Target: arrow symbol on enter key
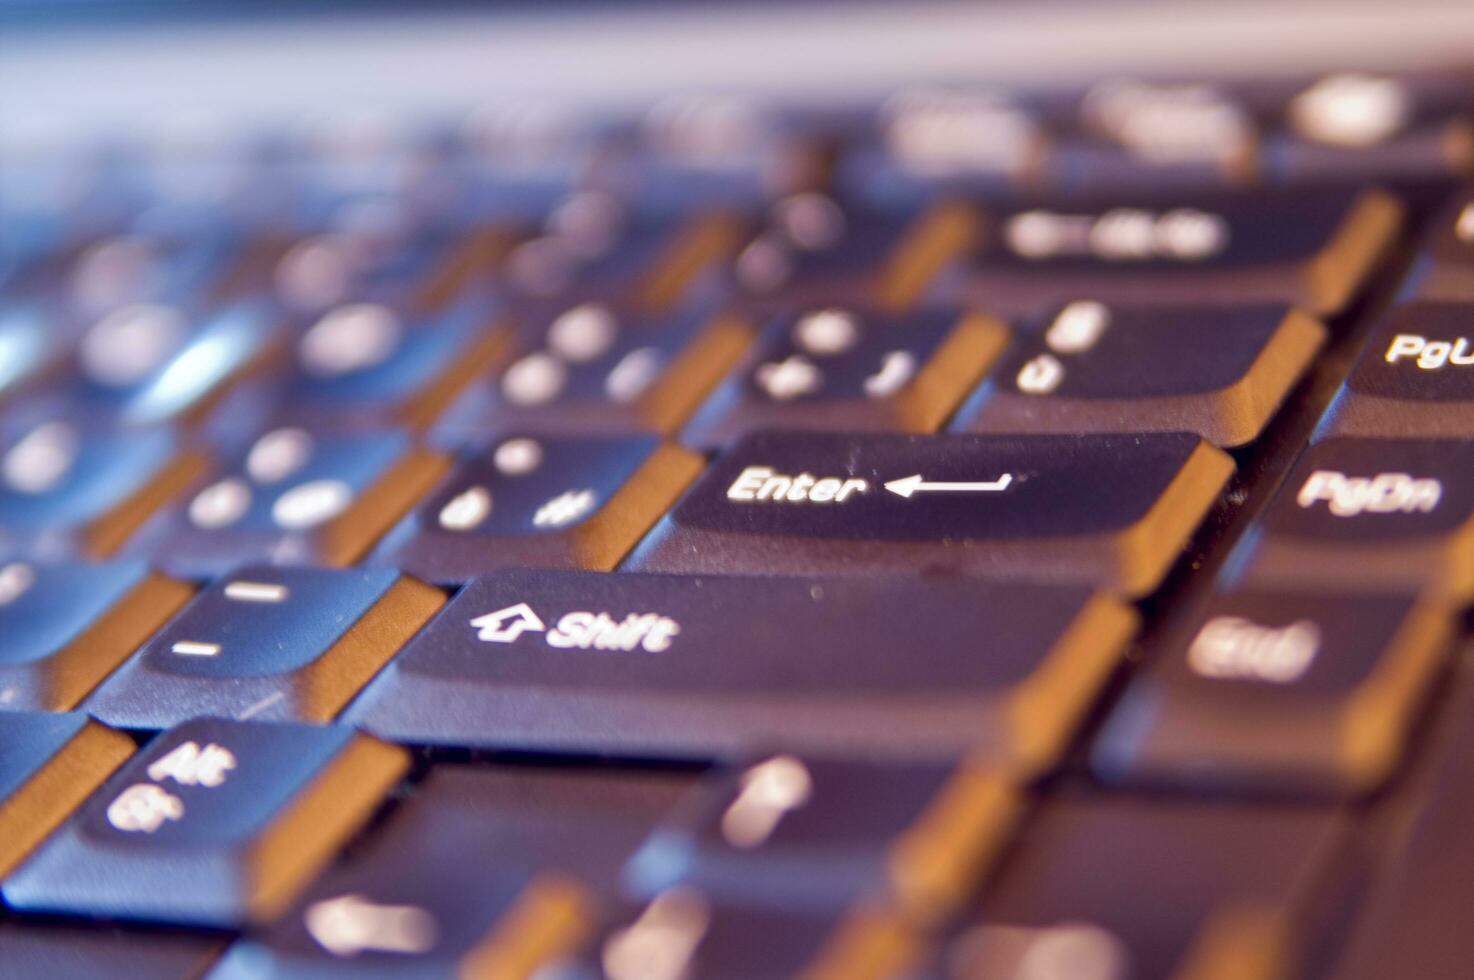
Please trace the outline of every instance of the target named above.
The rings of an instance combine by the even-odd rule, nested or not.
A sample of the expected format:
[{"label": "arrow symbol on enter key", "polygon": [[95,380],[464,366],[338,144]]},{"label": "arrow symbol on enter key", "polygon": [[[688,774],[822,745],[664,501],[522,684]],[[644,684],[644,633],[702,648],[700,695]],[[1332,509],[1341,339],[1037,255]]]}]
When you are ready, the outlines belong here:
[{"label": "arrow symbol on enter key", "polygon": [[927,482],[921,474],[917,474],[884,483],[885,489],[907,499],[918,492],[1000,492],[1005,490],[1011,485],[1013,478],[1011,473],[1006,473],[992,481],[966,482]]}]

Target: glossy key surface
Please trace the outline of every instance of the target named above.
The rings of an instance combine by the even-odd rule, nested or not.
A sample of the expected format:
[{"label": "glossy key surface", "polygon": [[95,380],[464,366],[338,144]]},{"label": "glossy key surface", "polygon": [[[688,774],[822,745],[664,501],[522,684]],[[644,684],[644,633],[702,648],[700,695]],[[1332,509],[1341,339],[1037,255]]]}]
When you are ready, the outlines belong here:
[{"label": "glossy key surface", "polygon": [[701,468],[699,456],[650,436],[633,435],[602,438],[517,436],[502,440],[488,450],[465,453],[438,486],[386,536],[369,561],[400,568],[433,582],[463,582],[484,571],[517,566],[612,570]]},{"label": "glossy key surface", "polygon": [[1152,591],[1233,469],[1227,456],[1187,434],[1074,437],[827,435],[760,433],[748,437],[716,461],[632,555],[627,566],[639,570],[719,573],[834,572],[956,572],[995,578],[1091,583],[1134,595]]},{"label": "glossy key surface", "polygon": [[221,939],[205,935],[63,925],[8,922],[0,926],[0,957],[14,976],[48,977],[52,980],[89,980],[101,976],[127,980],[195,980],[205,974],[226,944]]},{"label": "glossy key surface", "polygon": [[189,588],[150,572],[141,561],[94,564],[45,565],[22,562],[0,563],[0,709],[69,710],[123,661],[190,597]]},{"label": "glossy key surface", "polygon": [[233,947],[219,974],[223,978],[357,976],[366,970],[387,978],[501,974],[513,966],[543,965],[573,951],[591,933],[601,903],[617,893],[620,867],[650,827],[670,806],[687,782],[681,775],[558,772],[555,768],[443,766],[430,776],[358,853],[323,876],[269,932]]},{"label": "glossy key surface", "polygon": [[183,577],[209,578],[242,564],[265,561],[285,565],[347,566],[361,556],[432,483],[446,465],[440,456],[419,448],[402,431],[388,430],[335,435],[287,425],[259,436],[207,479],[197,483],[176,505],[155,517],[134,543],[133,550]]},{"label": "glossy key surface", "polygon": [[200,719],[161,734],[98,790],[54,836],[3,883],[6,904],[19,908],[203,926],[230,927],[274,917],[331,857],[339,845],[365,820],[408,766],[406,753],[343,728]]},{"label": "glossy key surface", "polygon": [[1474,483],[1467,477],[1474,462],[1474,445],[1463,441],[1335,438],[1310,446],[1287,477],[1266,512],[1258,533],[1244,541],[1239,559],[1244,580],[1265,587],[1297,582],[1312,587],[1405,590],[1424,588],[1443,597],[1465,596],[1474,588],[1474,563],[1469,562],[1467,540],[1474,517]]},{"label": "glossy key surface", "polygon": [[162,729],[199,715],[322,722],[330,719],[445,601],[442,592],[391,570],[282,569],[269,566],[245,566],[213,582],[86,700],[87,711],[120,727]]},{"label": "glossy key surface", "polygon": [[1165,197],[1012,209],[1001,212],[969,275],[969,298],[998,314],[1039,313],[1079,298],[1109,303],[1217,304],[1255,302],[1289,302],[1317,315],[1336,313],[1351,299],[1390,244],[1401,220],[1402,206],[1384,191],[1328,191],[1310,192],[1257,192],[1239,197]]},{"label": "glossy key surface", "polygon": [[1341,592],[1324,595],[1278,591],[1240,592],[1214,597],[1200,614],[1157,644],[1153,663],[1134,680],[1102,728],[1093,749],[1094,773],[1107,782],[1211,791],[1276,792],[1287,795],[1350,795],[1374,789],[1395,772],[1430,690],[1447,660],[1452,623],[1447,612],[1419,605],[1411,595]]},{"label": "glossy key surface", "polygon": [[1165,309],[1119,308],[1084,299],[1063,306],[1020,337],[979,392],[964,405],[952,427],[958,431],[1007,433],[1193,431],[1219,446],[1232,447],[1252,441],[1265,426],[1326,338],[1324,327],[1303,313],[1272,305]]},{"label": "glossy key surface", "polygon": [[358,699],[345,718],[388,738],[413,742],[698,757],[770,742],[802,749],[897,757],[945,756],[968,749],[1025,769],[1050,766],[1115,664],[1134,617],[1117,603],[1081,589],[979,584],[956,579],[752,578],[508,570],[479,578],[466,587]]},{"label": "glossy key surface", "polygon": [[726,448],[747,432],[762,429],[934,432],[1002,350],[1008,332],[1003,325],[982,315],[956,311],[925,311],[900,315],[868,314],[841,306],[781,315],[770,322],[762,338],[729,379],[716,390],[682,432],[683,443],[702,448]]},{"label": "glossy key surface", "polygon": [[70,814],[104,779],[134,751],[132,741],[123,734],[111,730],[80,713],[7,712],[0,712],[0,877],[9,872]]}]

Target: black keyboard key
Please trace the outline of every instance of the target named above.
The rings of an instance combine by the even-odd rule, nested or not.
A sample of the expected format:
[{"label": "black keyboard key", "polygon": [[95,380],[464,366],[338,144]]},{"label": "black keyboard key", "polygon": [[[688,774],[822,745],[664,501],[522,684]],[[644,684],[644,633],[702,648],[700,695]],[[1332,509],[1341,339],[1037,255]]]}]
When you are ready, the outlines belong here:
[{"label": "black keyboard key", "polygon": [[684,443],[700,447],[727,447],[743,434],[759,429],[817,429],[930,432],[939,428],[1005,345],[1007,327],[978,314],[927,311],[896,315],[869,315],[842,308],[825,308],[777,318],[734,375],[716,390],[683,432]]},{"label": "black keyboard key", "polygon": [[956,205],[939,205],[910,220],[891,214],[843,209],[832,198],[808,191],[779,201],[734,260],[732,274],[738,290],[754,300],[775,299],[821,305],[838,301],[894,313],[914,307],[941,273],[955,264],[978,235],[979,217],[970,209]]},{"label": "black keyboard key", "polygon": [[0,565],[0,675],[0,709],[69,710],[131,654],[189,599],[190,588],[150,572],[142,562],[48,565],[14,562]]},{"label": "black keyboard key", "polygon": [[1359,290],[1393,240],[1401,222],[1403,206],[1384,191],[1265,192],[1203,199],[1158,198],[1146,203],[1115,201],[1096,207],[1069,204],[1017,209],[1000,214],[993,234],[977,252],[969,277],[969,299],[1001,315],[1036,315],[1081,298],[1114,305],[1290,303],[1318,316],[1339,312]]},{"label": "black keyboard key", "polygon": [[297,424],[322,429],[360,429],[401,425],[413,428],[425,428],[478,372],[490,365],[507,350],[509,337],[495,325],[487,305],[469,300],[430,315],[415,315],[385,303],[357,302],[333,307],[296,337],[288,367],[237,388],[213,413],[214,425],[223,431],[260,432],[269,424]]},{"label": "black keyboard key", "polygon": [[1418,298],[1461,303],[1474,302],[1474,237],[1474,187],[1466,187],[1450,197],[1448,205],[1432,220],[1427,247],[1408,276],[1408,291]]},{"label": "black keyboard key", "polygon": [[102,726],[81,713],[58,714],[0,711],[0,876],[7,874],[75,810],[134,750],[132,739]]},{"label": "black keyboard key", "polygon": [[1474,530],[1474,488],[1465,477],[1474,462],[1474,444],[1460,441],[1333,438],[1309,447],[1271,501],[1257,534],[1245,539],[1235,563],[1247,583],[1271,588],[1299,584],[1328,589],[1411,591],[1427,588],[1441,597],[1466,597],[1474,592],[1474,566],[1467,538]]},{"label": "black keyboard key", "polygon": [[698,977],[709,980],[798,977],[808,980],[896,980],[917,962],[921,946],[919,934],[907,927],[893,910],[869,907],[798,911],[761,905],[724,903],[689,887],[674,887],[641,906],[631,905],[609,915],[607,926],[577,961],[562,963],[551,975],[559,980],[670,980],[681,977]]},{"label": "black keyboard key", "polygon": [[135,541],[132,548],[182,577],[210,578],[243,564],[264,561],[283,565],[314,564],[338,567],[354,563],[445,470],[444,458],[415,446],[407,435],[397,431],[369,431],[344,434],[322,433],[292,426],[268,431],[175,506],[157,516]]},{"label": "black keyboard key", "polygon": [[1469,306],[1450,302],[1415,302],[1392,309],[1369,338],[1321,428],[1338,435],[1410,438],[1468,438],[1474,434],[1474,332],[1469,329]]},{"label": "black keyboard key", "polygon": [[147,517],[199,475],[205,465],[204,457],[192,451],[181,452],[174,434],[162,428],[136,432],[90,431],[59,417],[34,423],[0,427],[0,552],[25,554],[44,560],[62,560],[76,557],[103,558],[113,554]]},{"label": "black keyboard key", "polygon": [[630,557],[629,567],[649,571],[775,573],[959,572],[1011,580],[1044,580],[1091,584],[1134,595],[1151,592],[1174,561],[1234,468],[1226,455],[1186,433],[1127,436],[861,436],[758,433],[745,439],[717,461]]},{"label": "black keyboard key", "polygon": [[589,302],[523,318],[522,349],[493,375],[475,382],[435,426],[434,437],[441,443],[474,441],[492,431],[583,435],[641,432],[672,434],[732,366],[751,341],[751,329],[741,316],[713,316],[697,311],[652,315],[616,309],[604,303]]},{"label": "black keyboard key", "polygon": [[688,887],[729,902],[814,911],[848,906],[859,900],[894,905],[919,920],[937,920],[970,895],[1010,833],[1021,802],[1005,780],[966,766],[885,763],[777,755],[760,756],[718,774],[651,836],[627,866],[626,879],[633,891],[651,898],[674,887]]},{"label": "black keyboard key", "polygon": [[502,441],[489,452],[466,457],[425,501],[388,534],[372,558],[375,563],[399,567],[436,583],[463,582],[484,571],[516,566],[609,570],[619,562],[701,468],[700,457],[651,435],[596,439],[566,437],[537,438],[518,436]]},{"label": "black keyboard key", "polygon": [[160,735],[107,782],[28,861],[4,881],[4,896],[9,906],[19,909],[229,928],[273,919],[368,817],[409,766],[407,753],[343,728],[198,719]]},{"label": "black keyboard key", "polygon": [[235,945],[218,974],[222,978],[361,975],[363,971],[392,976],[521,976],[575,948],[589,934],[600,905],[616,892],[621,865],[688,782],[683,776],[500,767],[496,769],[438,766],[359,851],[308,889],[294,909],[263,935]]},{"label": "black keyboard key", "polygon": [[983,584],[957,579],[815,579],[610,575],[511,570],[475,579],[367,689],[345,718],[389,738],[411,742],[701,758],[770,742],[809,751],[920,758],[968,751],[1019,770],[1039,771],[1053,765],[1116,663],[1135,620],[1121,605],[1082,589]]},{"label": "black keyboard key", "polygon": [[[1067,976],[1134,977],[1201,976],[1301,976],[1289,947],[1320,938],[1321,910],[1348,902],[1347,886],[1332,872],[1338,861],[1351,858],[1346,826],[1331,808],[1098,795],[1068,795],[1044,804],[999,869],[973,916],[939,958],[938,975],[954,980],[1018,977],[1025,962],[1054,961],[1050,949],[1071,951]],[[1245,969],[1253,963],[1270,972]]]},{"label": "black keyboard key", "polygon": [[210,585],[86,700],[89,713],[118,727],[162,729],[198,715],[320,722],[329,721],[445,601],[441,592],[391,570],[327,570],[246,566]]},{"label": "black keyboard key", "polygon": [[1008,433],[1192,431],[1221,447],[1239,446],[1256,439],[1325,340],[1325,328],[1305,314],[1278,306],[1207,307],[1194,309],[1113,308],[1093,301],[1074,301],[1060,309],[1010,351],[987,384],[963,408],[952,428],[961,431]]},{"label": "black keyboard key", "polygon": [[1255,790],[1302,795],[1355,795],[1375,790],[1396,770],[1430,688],[1446,663],[1453,624],[1448,613],[1416,604],[1411,596],[1344,593],[1322,595],[1278,591],[1234,593],[1213,598],[1202,613],[1159,642],[1156,660],[1133,682],[1104,725],[1093,751],[1093,771],[1107,782],[1208,790]]},{"label": "black keyboard key", "polygon": [[117,980],[200,980],[225,946],[222,940],[207,935],[56,925],[10,921],[0,925],[0,958],[9,974],[16,977],[44,977],[50,980],[92,980],[104,976]]}]

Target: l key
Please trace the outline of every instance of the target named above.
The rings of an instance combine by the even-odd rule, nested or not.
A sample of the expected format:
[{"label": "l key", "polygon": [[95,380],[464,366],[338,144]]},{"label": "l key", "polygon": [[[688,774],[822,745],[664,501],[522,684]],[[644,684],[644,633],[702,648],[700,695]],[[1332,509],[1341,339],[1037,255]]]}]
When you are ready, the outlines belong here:
[{"label": "l key", "polygon": [[764,432],[749,437],[720,459],[634,552],[629,566],[642,570],[719,573],[945,571],[1016,580],[1045,580],[1099,585],[1131,596],[1151,592],[1178,555],[1234,468],[1226,454],[1187,434],[1079,437],[785,435]]}]

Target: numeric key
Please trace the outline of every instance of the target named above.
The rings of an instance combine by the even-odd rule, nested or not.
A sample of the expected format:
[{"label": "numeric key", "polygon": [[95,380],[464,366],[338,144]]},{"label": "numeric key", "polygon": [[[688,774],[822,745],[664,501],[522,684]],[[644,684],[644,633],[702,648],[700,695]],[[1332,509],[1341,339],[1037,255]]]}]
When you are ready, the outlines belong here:
[{"label": "numeric key", "polygon": [[1333,438],[1310,446],[1285,480],[1266,512],[1258,534],[1245,539],[1236,563],[1244,582],[1269,588],[1297,584],[1327,589],[1414,591],[1422,589],[1446,598],[1464,598],[1474,591],[1474,564],[1469,559],[1469,536],[1474,525],[1474,487],[1466,477],[1474,463],[1474,445],[1463,441]]},{"label": "numeric key", "polygon": [[1302,795],[1353,795],[1374,790],[1390,776],[1402,759],[1405,743],[1432,684],[1444,664],[1454,626],[1448,613],[1405,596],[1349,593],[1318,594],[1242,591],[1212,598],[1204,611],[1161,641],[1155,662],[1134,680],[1104,726],[1093,751],[1095,774],[1108,782],[1218,790],[1255,789]]},{"label": "numeric key", "polygon": [[137,553],[147,555],[183,577],[208,578],[249,562],[343,566],[357,560],[439,476],[447,464],[442,457],[414,446],[408,436],[400,432],[322,433],[295,427],[281,427],[259,437],[208,482],[198,485],[181,503],[155,517],[132,547]]},{"label": "numeric key", "polygon": [[819,754],[853,753],[868,758],[929,758],[967,752],[1017,771],[1039,772],[1053,766],[1120,656],[1135,621],[1128,609],[1086,590],[1009,584],[992,586],[960,579],[727,577],[557,572],[516,569],[483,576],[470,583],[354,703],[346,719],[394,740],[421,743],[671,757],[711,757],[769,742]]},{"label": "numeric key", "polygon": [[1233,470],[1228,456],[1187,434],[1124,436],[861,436],[758,433],[745,439],[715,463],[631,556],[629,566],[639,570],[732,573],[818,572],[845,573],[949,571],[1013,580],[1046,580],[1094,584],[1133,595],[1151,591],[1169,567]]},{"label": "numeric key", "polygon": [[1091,301],[1075,301],[1061,308],[1011,350],[988,383],[960,410],[955,430],[979,432],[1109,432],[1194,431],[1220,447],[1240,446],[1257,437],[1325,341],[1325,328],[1305,314],[1278,306],[1242,306],[1177,309],[1117,308]]},{"label": "numeric key", "polygon": [[463,582],[483,571],[521,565],[610,571],[701,468],[700,457],[648,435],[597,439],[512,437],[501,441],[488,454],[468,455],[424,502],[389,533],[372,558],[376,563],[400,567],[435,582]]},{"label": "numeric key", "polygon": [[0,661],[0,708],[68,711],[133,652],[191,596],[189,587],[150,572],[142,562],[48,565],[15,562],[0,565]]},{"label": "numeric key", "polygon": [[1165,199],[1096,207],[1020,208],[1001,214],[996,233],[977,251],[969,279],[969,296],[982,307],[1003,315],[1037,315],[1083,297],[1111,304],[1228,305],[1243,303],[1289,303],[1317,316],[1338,313],[1354,296],[1392,242],[1402,220],[1403,206],[1384,191],[1262,192],[1253,195],[1199,200]]},{"label": "numeric key", "polygon": [[228,928],[273,919],[330,858],[337,847],[364,822],[408,767],[407,753],[344,728],[199,719],[160,735],[108,781],[32,858],[3,882],[5,900],[16,908]]},{"label": "numeric key", "polygon": [[247,566],[211,584],[87,700],[88,712],[123,728],[163,728],[195,716],[212,715],[321,722],[330,720],[355,693],[444,602],[443,593],[389,570],[321,570]]},{"label": "numeric key", "polygon": [[775,319],[762,341],[728,381],[718,388],[682,433],[683,442],[699,447],[728,446],[743,434],[760,428],[835,429],[847,431],[935,431],[1001,350],[1008,332],[1004,326],[982,315],[927,311],[901,315],[866,315],[842,308],[825,308]]}]

